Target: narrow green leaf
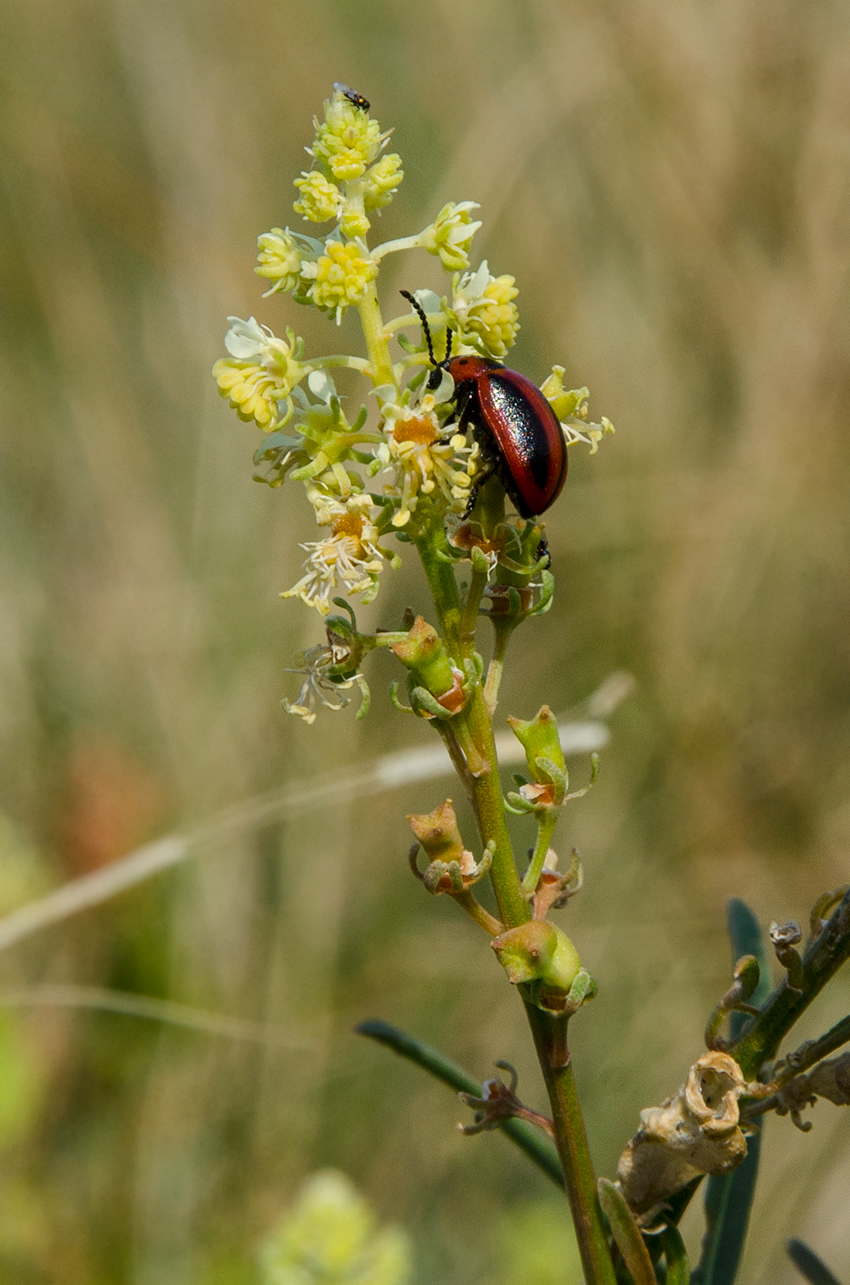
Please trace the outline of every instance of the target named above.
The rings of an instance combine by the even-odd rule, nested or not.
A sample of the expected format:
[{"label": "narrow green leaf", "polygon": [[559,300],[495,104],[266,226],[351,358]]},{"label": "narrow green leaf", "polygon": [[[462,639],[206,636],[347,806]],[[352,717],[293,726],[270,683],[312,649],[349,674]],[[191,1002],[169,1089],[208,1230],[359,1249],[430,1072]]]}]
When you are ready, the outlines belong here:
[{"label": "narrow green leaf", "polygon": [[683,1239],[677,1226],[668,1225],[659,1238],[663,1249],[666,1265],[665,1285],[689,1285],[691,1278],[690,1268]]},{"label": "narrow green leaf", "polygon": [[610,1179],[600,1178],[598,1184],[600,1203],[609,1223],[612,1235],[635,1285],[658,1285],[650,1256],[638,1224],[621,1191]]},{"label": "narrow green leaf", "polygon": [[795,1238],[790,1238],[786,1243],[786,1249],[792,1261],[809,1285],[840,1285],[840,1283],[814,1251],[803,1242]]},{"label": "narrow green leaf", "polygon": [[[743,1163],[729,1175],[709,1177],[706,1187],[705,1204],[707,1226],[699,1265],[691,1276],[695,1285],[733,1285],[743,1251],[758,1172],[761,1136],[759,1130],[749,1138],[747,1155]],[[760,967],[760,978],[750,1002],[755,1006],[761,1005],[770,993],[770,966],[758,920],[751,909],[741,900],[733,897],[727,905],[727,921],[732,950],[733,964],[744,955],[755,955]],[[730,1017],[732,1038],[739,1034],[749,1015],[734,1012]]]},{"label": "narrow green leaf", "polygon": [[[431,1046],[378,1019],[370,1019],[359,1024],[354,1031],[384,1045],[459,1092],[480,1095],[481,1083],[465,1070]],[[520,1120],[508,1120],[500,1129],[541,1169],[543,1173],[560,1187],[564,1186],[563,1172],[554,1146],[532,1125]]]}]

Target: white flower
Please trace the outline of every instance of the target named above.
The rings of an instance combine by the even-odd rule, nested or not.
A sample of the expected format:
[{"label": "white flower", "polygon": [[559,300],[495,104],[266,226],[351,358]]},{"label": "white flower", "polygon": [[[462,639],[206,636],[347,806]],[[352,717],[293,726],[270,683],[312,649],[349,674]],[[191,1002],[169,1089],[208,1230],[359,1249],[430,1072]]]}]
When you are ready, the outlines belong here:
[{"label": "white flower", "polygon": [[334,646],[318,645],[296,656],[297,667],[287,668],[282,672],[300,674],[304,680],[296,702],[282,699],[281,704],[286,712],[299,716],[309,725],[316,720],[316,704],[337,712],[349,703],[350,697],[340,697],[338,693],[349,690],[355,685],[361,686],[362,678],[361,674],[353,674],[342,680],[330,678],[329,671],[345,661],[345,650]]},{"label": "white flower", "polygon": [[448,506],[465,506],[477,465],[478,447],[476,442],[469,447],[463,434],[455,434],[451,438],[441,437],[442,430],[435,411],[436,401],[432,393],[427,393],[416,407],[391,404],[384,407],[386,440],[378,447],[377,455],[385,469],[394,469],[395,477],[385,488],[385,494],[399,498],[399,507],[392,520],[394,527],[406,526],[416,508],[419,494],[441,493]]},{"label": "white flower", "polygon": [[305,567],[305,573],[296,585],[281,594],[282,598],[299,597],[307,605],[326,615],[330,612],[332,598],[339,585],[344,586],[347,592],[361,594],[364,602],[369,602],[376,596],[379,586],[378,578],[383,567],[383,555],[377,544],[377,529],[365,510],[372,507],[370,497],[361,495],[353,495],[346,505],[315,491],[311,496],[320,524],[331,526],[330,534],[321,540],[301,545],[309,554]]}]

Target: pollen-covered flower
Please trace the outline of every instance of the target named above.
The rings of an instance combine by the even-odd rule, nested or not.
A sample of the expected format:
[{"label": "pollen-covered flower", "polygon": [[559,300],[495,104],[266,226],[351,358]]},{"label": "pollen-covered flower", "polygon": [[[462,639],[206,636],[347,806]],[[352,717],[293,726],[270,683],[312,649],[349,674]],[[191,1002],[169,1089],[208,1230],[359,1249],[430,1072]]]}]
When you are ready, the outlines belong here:
[{"label": "pollen-covered flower", "polygon": [[378,532],[368,513],[373,506],[369,496],[355,493],[346,504],[321,495],[314,500],[320,524],[330,526],[330,533],[325,539],[301,545],[309,554],[305,567],[305,574],[295,586],[281,594],[282,598],[297,597],[324,615],[329,614],[332,596],[341,584],[348,592],[361,594],[364,602],[370,602],[377,594],[383,562],[381,551],[377,546]]},{"label": "pollen-covered flower", "polygon": [[569,390],[563,387],[564,366],[556,365],[540,389],[551,405],[564,430],[568,445],[581,441],[589,445],[591,454],[596,453],[599,443],[603,437],[614,433],[615,429],[610,420],[603,416],[598,424],[587,420],[589,391],[587,387]]},{"label": "pollen-covered flower", "polygon": [[310,221],[319,223],[338,218],[342,201],[342,193],[335,183],[331,182],[320,171],[315,170],[306,172],[292,182],[302,194],[293,206],[294,211]]},{"label": "pollen-covered flower", "polygon": [[340,693],[349,690],[355,685],[361,686],[362,678],[361,674],[352,674],[344,678],[331,675],[331,670],[338,669],[345,660],[345,650],[333,645],[317,645],[295,656],[296,667],[283,669],[287,673],[296,673],[304,678],[297,701],[281,700],[284,711],[300,717],[309,725],[316,721],[317,705],[337,712],[349,703],[350,697],[340,697]]},{"label": "pollen-covered flower", "polygon": [[377,276],[378,267],[364,252],[366,247],[356,241],[345,243],[330,239],[326,245],[326,252],[314,263],[304,264],[302,270],[304,277],[312,278],[312,283],[307,292],[308,296],[317,307],[335,314],[338,323],[346,307],[362,302],[371,281]]},{"label": "pollen-covered flower", "polygon": [[394,470],[395,478],[385,489],[385,493],[399,499],[398,509],[392,519],[392,525],[398,528],[406,526],[417,506],[419,494],[440,493],[448,505],[465,505],[476,470],[479,450],[477,443],[468,446],[464,435],[456,434],[449,439],[444,438],[435,410],[436,400],[429,392],[416,407],[402,406],[392,403],[384,407],[386,440],[378,447],[377,456],[385,468]]},{"label": "pollen-covered flower", "polygon": [[333,178],[338,181],[349,181],[359,178],[378,155],[382,142],[379,124],[362,109],[354,104],[339,90],[324,104],[324,122],[318,126],[312,152],[317,161],[324,164]]},{"label": "pollen-covered flower", "polygon": [[269,328],[261,325],[252,317],[245,321],[237,317],[228,317],[231,326],[225,337],[225,344],[232,357],[219,359],[214,365],[213,372],[221,394],[226,397],[243,420],[256,422],[259,428],[267,431],[286,421],[291,406],[291,391],[309,369],[298,360],[304,345],[288,327],[286,340],[276,337]]},{"label": "pollen-covered flower", "polygon": [[503,357],[514,343],[519,326],[518,312],[513,300],[518,294],[514,276],[504,275],[497,278],[491,276],[486,259],[476,272],[454,277],[452,308],[456,326],[465,339],[479,339],[487,351],[495,357]]},{"label": "pollen-covered flower", "polygon": [[482,225],[480,220],[472,222],[469,215],[472,210],[479,208],[476,202],[467,201],[459,203],[450,202],[443,207],[433,224],[422,232],[419,239],[420,245],[429,252],[440,257],[443,266],[448,273],[468,268],[468,254],[473,236]]},{"label": "pollen-covered flower", "polygon": [[278,291],[288,292],[293,290],[298,282],[301,268],[302,256],[292,234],[279,228],[273,228],[270,232],[262,234],[258,239],[259,252],[258,259],[259,266],[255,268],[256,274],[269,280],[272,283],[267,295]]},{"label": "pollen-covered flower", "polygon": [[383,156],[372,165],[364,176],[363,184],[365,209],[369,210],[378,209],[388,205],[404,176],[401,166],[401,157],[393,152]]}]

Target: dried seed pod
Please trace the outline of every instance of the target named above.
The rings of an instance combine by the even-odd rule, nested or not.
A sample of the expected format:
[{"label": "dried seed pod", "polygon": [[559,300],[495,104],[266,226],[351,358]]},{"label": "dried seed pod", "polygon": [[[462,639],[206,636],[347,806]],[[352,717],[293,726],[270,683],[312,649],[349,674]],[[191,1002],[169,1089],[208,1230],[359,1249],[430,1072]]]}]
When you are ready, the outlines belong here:
[{"label": "dried seed pod", "polygon": [[736,1168],[746,1155],[746,1141],[739,1124],[738,1099],[748,1087],[736,1062],[728,1055],[717,1051],[706,1053],[690,1068],[687,1079],[677,1092],[659,1106],[641,1111],[641,1128],[628,1144],[618,1164],[618,1178],[628,1204],[644,1222],[650,1221],[657,1208],[695,1177],[702,1174],[723,1174]]}]

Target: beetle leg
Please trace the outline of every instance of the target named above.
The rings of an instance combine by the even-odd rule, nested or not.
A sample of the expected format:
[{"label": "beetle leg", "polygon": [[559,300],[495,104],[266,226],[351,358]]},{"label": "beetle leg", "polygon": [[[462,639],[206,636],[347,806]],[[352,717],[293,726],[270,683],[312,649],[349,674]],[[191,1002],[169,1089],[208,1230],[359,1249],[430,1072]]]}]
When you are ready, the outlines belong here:
[{"label": "beetle leg", "polygon": [[482,466],[470,491],[468,502],[463,515],[463,520],[467,519],[471,514],[475,506],[480,488],[496,473],[496,462],[490,458],[482,457]]},{"label": "beetle leg", "polygon": [[471,424],[474,428],[473,409],[467,388],[462,387],[457,390],[455,406],[457,413],[457,419],[450,426],[449,430],[441,440],[449,440],[453,435],[465,433]]}]

